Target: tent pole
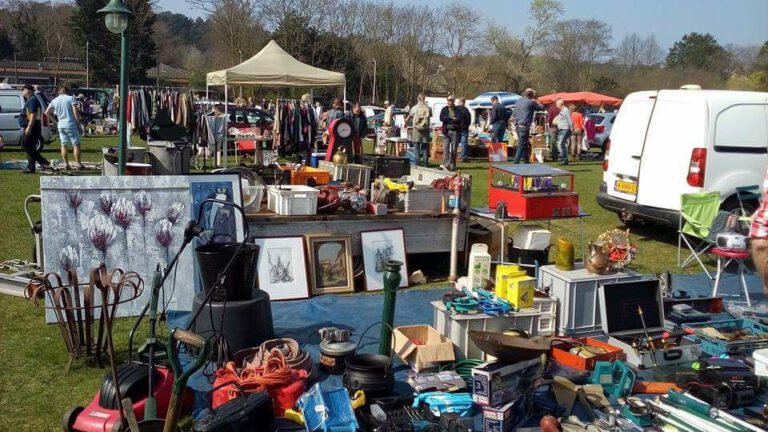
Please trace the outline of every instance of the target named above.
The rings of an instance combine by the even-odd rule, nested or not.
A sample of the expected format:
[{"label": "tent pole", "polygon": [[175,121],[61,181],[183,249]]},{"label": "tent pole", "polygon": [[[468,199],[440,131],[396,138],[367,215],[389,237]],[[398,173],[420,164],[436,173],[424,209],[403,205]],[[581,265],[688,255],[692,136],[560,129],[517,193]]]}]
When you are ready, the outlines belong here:
[{"label": "tent pole", "polygon": [[342,104],[343,102],[343,107],[342,112],[347,112],[346,109],[347,93],[347,89],[346,84],[345,84],[343,92],[343,99]]},{"label": "tent pole", "polygon": [[209,87],[207,83],[206,84],[206,101],[209,100]]},{"label": "tent pole", "polygon": [[223,149],[224,161],[224,168],[228,168],[228,124],[229,120],[228,109],[228,86],[225,82],[225,99],[224,97],[225,105],[225,117],[224,140]]}]

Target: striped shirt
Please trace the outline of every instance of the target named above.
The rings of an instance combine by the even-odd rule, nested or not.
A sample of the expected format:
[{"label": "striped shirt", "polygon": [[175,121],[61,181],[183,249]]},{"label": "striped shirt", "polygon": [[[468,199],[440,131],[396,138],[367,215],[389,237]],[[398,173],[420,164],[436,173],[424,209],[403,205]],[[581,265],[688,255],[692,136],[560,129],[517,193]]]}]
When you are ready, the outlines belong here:
[{"label": "striped shirt", "polygon": [[768,239],[768,200],[765,198],[768,198],[768,171],[766,171],[766,175],[763,184],[763,199],[759,207],[752,216],[752,221],[750,233],[750,237],[754,239]]}]

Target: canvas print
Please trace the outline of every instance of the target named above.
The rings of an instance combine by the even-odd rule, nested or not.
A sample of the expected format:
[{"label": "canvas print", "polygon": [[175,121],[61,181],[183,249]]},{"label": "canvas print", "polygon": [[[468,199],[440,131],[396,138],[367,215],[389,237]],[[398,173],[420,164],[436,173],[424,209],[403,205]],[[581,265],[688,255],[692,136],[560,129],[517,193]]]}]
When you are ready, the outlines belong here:
[{"label": "canvas print", "polygon": [[303,237],[267,238],[253,238],[254,243],[260,247],[257,266],[259,288],[267,292],[272,300],[300,299],[309,297],[309,292],[304,242]]},{"label": "canvas print", "polygon": [[[234,173],[199,175],[189,176],[192,199],[192,217],[197,219],[200,207],[205,200],[212,199],[235,203],[242,206],[241,184],[239,175]],[[206,242],[228,243],[243,240],[244,230],[241,216],[237,210],[219,203],[212,203],[205,206],[200,224],[204,229],[201,239]]]},{"label": "canvas print", "polygon": [[385,271],[384,263],[389,260],[395,260],[403,263],[400,273],[401,277],[400,287],[408,287],[408,274],[406,260],[406,254],[404,240],[404,233],[402,229],[391,229],[393,230],[369,231],[365,231],[361,232],[361,242],[365,274],[366,290],[378,290],[383,289],[383,279]]},{"label": "canvas print", "polygon": [[[62,273],[75,268],[81,278],[86,278],[91,269],[104,262],[110,270],[116,268],[137,272],[145,282],[144,294],[135,301],[121,305],[118,310],[118,316],[136,316],[148,300],[153,271],[159,263],[163,269],[173,258],[181,246],[184,228],[191,204],[188,178],[178,176],[118,177],[79,176],[75,177],[41,177],[42,215],[44,248],[44,271]],[[180,257],[177,270],[166,282],[166,294],[174,293],[167,301],[170,310],[190,310],[194,293],[192,248],[190,246]],[[47,311],[47,322],[55,322],[53,314]]]},{"label": "canvas print", "polygon": [[312,280],[312,290],[313,294],[348,292],[354,291],[354,285],[350,250],[351,236],[309,236],[308,241],[310,253],[310,276]]}]

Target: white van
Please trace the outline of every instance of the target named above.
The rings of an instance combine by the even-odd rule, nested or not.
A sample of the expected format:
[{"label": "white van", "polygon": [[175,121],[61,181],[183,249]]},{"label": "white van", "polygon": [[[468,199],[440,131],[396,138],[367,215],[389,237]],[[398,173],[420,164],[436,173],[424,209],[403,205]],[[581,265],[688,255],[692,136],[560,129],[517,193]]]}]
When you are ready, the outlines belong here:
[{"label": "white van", "polygon": [[[0,89],[0,133],[6,145],[21,145],[22,139],[22,129],[19,125],[19,116],[23,106],[24,102],[21,90],[13,89]],[[37,146],[38,150],[42,149],[43,145],[51,141],[51,132],[48,118],[43,115],[42,124],[42,139]]]},{"label": "white van", "polygon": [[[630,94],[623,102],[608,140],[606,158],[603,164],[604,175],[597,201],[600,206],[619,215],[626,224],[636,220],[652,221],[678,227],[681,194],[705,191],[720,191],[723,209],[730,211],[737,208],[736,187],[762,185],[768,161],[768,93],[756,92],[704,90],[691,85],[691,89],[644,91]],[[750,211],[757,207],[757,203],[749,203]]]}]

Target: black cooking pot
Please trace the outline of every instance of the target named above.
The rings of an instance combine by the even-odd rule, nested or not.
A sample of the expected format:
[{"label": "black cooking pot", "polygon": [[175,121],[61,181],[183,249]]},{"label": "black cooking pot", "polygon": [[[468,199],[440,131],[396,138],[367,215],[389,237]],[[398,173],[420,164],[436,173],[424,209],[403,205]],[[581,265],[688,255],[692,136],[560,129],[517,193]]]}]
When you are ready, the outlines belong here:
[{"label": "black cooking pot", "polygon": [[[357,354],[357,351],[366,333],[374,326],[380,323],[374,323],[367,328],[361,336],[354,354],[345,358],[345,363],[346,369],[343,375],[343,384],[350,394],[354,394],[357,390],[361,390],[372,397],[379,397],[388,396],[392,393],[394,385],[394,373],[392,370],[392,357],[394,353],[394,348],[390,356],[386,356],[378,354]],[[382,325],[388,325],[382,321]]]}]

